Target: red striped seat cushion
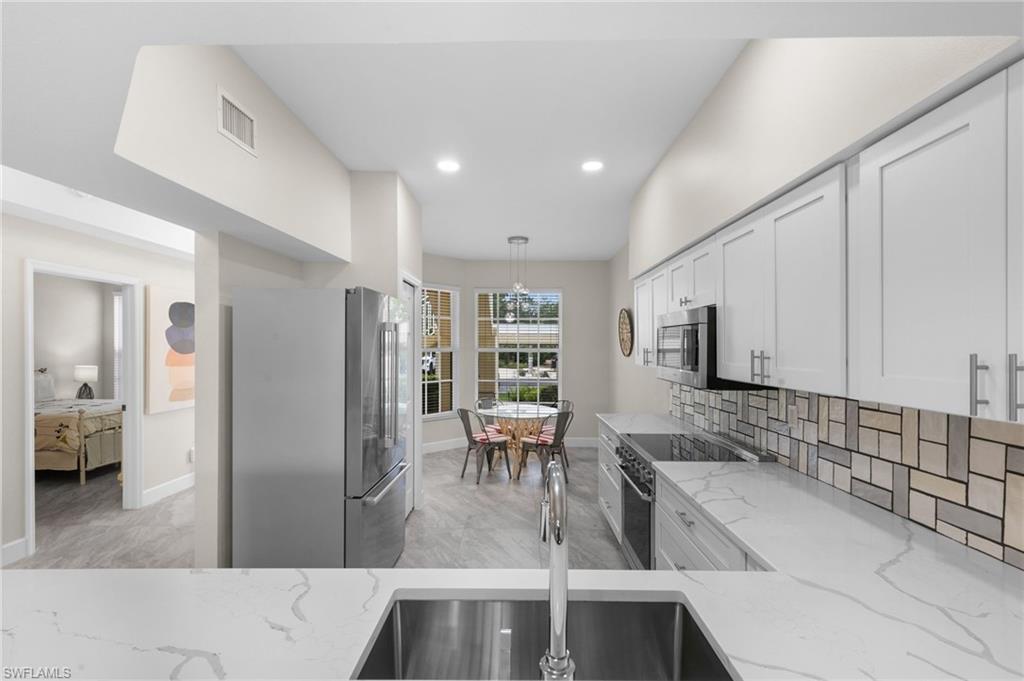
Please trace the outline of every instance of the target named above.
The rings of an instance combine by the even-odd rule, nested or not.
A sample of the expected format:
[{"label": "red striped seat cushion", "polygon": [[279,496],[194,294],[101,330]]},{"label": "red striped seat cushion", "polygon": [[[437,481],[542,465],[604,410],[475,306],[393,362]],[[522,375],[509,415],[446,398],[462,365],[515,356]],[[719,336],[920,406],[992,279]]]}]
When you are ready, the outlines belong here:
[{"label": "red striped seat cushion", "polygon": [[525,443],[539,445],[549,445],[553,443],[553,436],[542,432],[536,436],[526,436],[521,439]]},{"label": "red striped seat cushion", "polygon": [[552,434],[556,431],[556,426],[552,425],[542,426],[541,432],[547,434]]},{"label": "red striped seat cushion", "polygon": [[485,424],[484,427],[485,432],[493,434],[502,435],[501,427],[496,424]]},{"label": "red striped seat cushion", "polygon": [[480,433],[474,433],[473,436],[474,441],[483,444],[496,444],[506,442],[509,437],[502,435],[498,435],[491,433],[482,432]]}]

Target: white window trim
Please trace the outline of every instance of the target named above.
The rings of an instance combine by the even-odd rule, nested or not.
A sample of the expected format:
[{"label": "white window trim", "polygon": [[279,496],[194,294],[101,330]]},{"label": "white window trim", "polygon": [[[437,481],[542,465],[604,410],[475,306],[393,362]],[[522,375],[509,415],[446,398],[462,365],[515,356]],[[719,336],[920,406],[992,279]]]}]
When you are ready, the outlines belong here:
[{"label": "white window trim", "polygon": [[[564,333],[565,309],[565,297],[562,289],[556,288],[547,288],[535,289],[531,288],[531,293],[541,294],[550,293],[559,294],[559,314],[557,318],[559,339],[559,345],[555,348],[544,348],[544,352],[558,352],[558,373],[557,384],[559,400],[565,399],[563,391],[564,361],[565,357],[563,350],[565,344]],[[473,384],[474,404],[479,398],[479,355],[481,351],[500,352],[500,349],[490,348],[480,348],[479,343],[479,335],[478,298],[479,294],[507,293],[511,292],[510,288],[490,287],[474,289],[473,304],[474,339],[475,350],[473,360],[473,367],[474,379]],[[537,352],[542,352],[538,347]]]},{"label": "white window trim", "polygon": [[[422,347],[422,334],[421,337],[421,356],[427,352],[452,352],[452,409],[432,414],[420,414],[424,422],[447,420],[456,418],[459,405],[459,360],[460,332],[459,319],[460,291],[458,287],[438,284],[424,283],[421,287],[421,291],[436,290],[448,292],[452,294],[452,346],[448,348],[430,348]],[[421,386],[432,383],[421,379]],[[422,365],[418,368],[422,375]]]}]

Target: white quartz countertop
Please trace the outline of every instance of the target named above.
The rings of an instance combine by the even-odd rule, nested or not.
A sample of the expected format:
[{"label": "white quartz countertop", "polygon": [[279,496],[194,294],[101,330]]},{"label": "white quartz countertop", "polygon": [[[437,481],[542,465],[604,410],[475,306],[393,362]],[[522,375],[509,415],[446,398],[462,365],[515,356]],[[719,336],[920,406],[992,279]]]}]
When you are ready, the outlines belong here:
[{"label": "white quartz countertop", "polygon": [[662,434],[683,432],[684,428],[679,420],[668,414],[636,413],[608,413],[604,414],[596,414],[598,419],[618,434],[632,433],[637,434]]},{"label": "white quartz countertop", "polygon": [[[1024,677],[1024,572],[830,486],[777,464],[672,462],[655,464],[659,484],[670,481],[699,504],[708,517],[753,556],[783,579],[791,600],[778,611],[773,628],[790,633],[794,640],[749,656],[749,664],[790,670],[790,676],[834,678],[948,678],[979,679]],[[748,664],[737,665],[745,676],[751,670]],[[705,573],[691,573],[702,580]]]}]

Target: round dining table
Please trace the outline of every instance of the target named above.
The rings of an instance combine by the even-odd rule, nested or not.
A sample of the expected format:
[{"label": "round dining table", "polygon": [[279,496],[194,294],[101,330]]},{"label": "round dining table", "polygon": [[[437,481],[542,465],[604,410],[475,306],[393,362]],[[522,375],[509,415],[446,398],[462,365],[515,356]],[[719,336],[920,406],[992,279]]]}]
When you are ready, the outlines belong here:
[{"label": "round dining table", "polygon": [[552,407],[529,403],[502,403],[495,407],[479,409],[478,413],[482,416],[494,419],[504,435],[509,436],[509,450],[514,468],[513,477],[518,479],[521,469],[525,464],[522,449],[522,438],[535,435],[539,432],[545,418],[557,414],[558,410]]}]

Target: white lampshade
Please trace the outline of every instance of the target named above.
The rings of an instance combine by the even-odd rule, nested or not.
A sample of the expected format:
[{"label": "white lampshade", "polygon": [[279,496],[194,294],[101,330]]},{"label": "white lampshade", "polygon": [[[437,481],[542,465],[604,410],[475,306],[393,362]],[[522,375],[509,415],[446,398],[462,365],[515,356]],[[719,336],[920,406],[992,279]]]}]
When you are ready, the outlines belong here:
[{"label": "white lampshade", "polygon": [[73,373],[74,379],[75,381],[85,383],[98,381],[98,366],[94,365],[75,365]]}]

